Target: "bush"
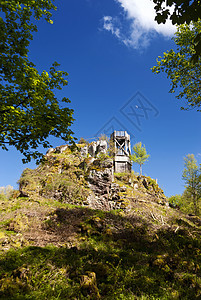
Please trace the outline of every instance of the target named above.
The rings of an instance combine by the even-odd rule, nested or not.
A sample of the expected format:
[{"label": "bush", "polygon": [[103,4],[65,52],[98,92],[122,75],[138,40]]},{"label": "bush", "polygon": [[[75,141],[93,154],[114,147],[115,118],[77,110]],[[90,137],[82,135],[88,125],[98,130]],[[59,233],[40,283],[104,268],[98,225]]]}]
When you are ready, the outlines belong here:
[{"label": "bush", "polygon": [[168,198],[169,204],[172,208],[180,208],[182,205],[182,196],[177,194],[173,196],[171,196]]},{"label": "bush", "polygon": [[5,186],[7,187],[2,186],[4,187],[0,187],[0,195],[1,199],[9,199],[11,196],[13,192],[13,187],[10,185]]},{"label": "bush", "polygon": [[78,142],[78,144],[89,144],[89,143],[86,139],[85,140],[82,136]]}]

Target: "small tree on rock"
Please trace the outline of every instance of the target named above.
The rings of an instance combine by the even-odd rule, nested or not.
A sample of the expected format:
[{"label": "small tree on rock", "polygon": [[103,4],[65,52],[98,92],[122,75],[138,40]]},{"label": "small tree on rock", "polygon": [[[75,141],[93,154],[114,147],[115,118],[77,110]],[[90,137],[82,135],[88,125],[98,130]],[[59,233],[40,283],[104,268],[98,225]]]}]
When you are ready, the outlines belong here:
[{"label": "small tree on rock", "polygon": [[142,166],[148,159],[150,155],[148,154],[147,154],[145,146],[143,146],[141,142],[136,143],[133,147],[133,151],[135,152],[130,156],[131,161],[134,163],[136,163],[140,165],[140,175],[142,175]]}]

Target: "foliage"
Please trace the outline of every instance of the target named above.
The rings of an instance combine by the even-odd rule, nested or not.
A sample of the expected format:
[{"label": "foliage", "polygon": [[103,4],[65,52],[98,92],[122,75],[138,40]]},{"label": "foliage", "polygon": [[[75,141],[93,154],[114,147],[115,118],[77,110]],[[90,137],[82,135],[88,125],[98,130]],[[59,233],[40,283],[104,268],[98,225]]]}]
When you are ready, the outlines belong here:
[{"label": "foliage", "polygon": [[201,171],[198,166],[197,163],[197,162],[193,154],[189,154],[184,158],[184,162],[183,179],[185,182],[186,191],[186,195],[190,196],[191,200],[192,203],[193,201],[194,209],[194,213],[197,214],[199,213],[198,208],[199,208],[199,204],[198,204],[201,198]]},{"label": "foliage", "polygon": [[[183,193],[181,198],[182,202],[180,209],[183,212],[187,214],[194,215],[195,213],[195,208],[194,203],[193,203],[191,194],[189,193],[187,189],[185,189]],[[201,216],[200,215],[201,209],[201,203],[200,203],[201,201],[198,201],[197,204],[197,215]]]},{"label": "foliage", "polygon": [[9,1],[1,1],[0,6],[1,17],[0,18],[0,119],[0,147],[5,150],[8,150],[7,145],[15,146],[24,156],[23,162],[28,162],[31,158],[38,159],[43,155],[36,150],[38,146],[51,147],[47,139],[49,135],[62,138],[67,141],[72,139],[72,131],[68,128],[73,122],[72,113],[72,109],[67,108],[65,103],[70,103],[69,99],[65,98],[62,99],[63,104],[61,105],[56,97],[54,90],[60,89],[67,84],[66,76],[69,75],[65,72],[57,70],[59,64],[55,62],[47,73],[45,70],[40,75],[33,63],[28,60],[28,49],[30,42],[33,38],[33,32],[38,31],[33,18],[38,20],[42,17],[51,24],[51,11],[56,9],[51,0],[23,0],[19,1],[11,0]]},{"label": "foliage", "polygon": [[189,25],[188,24],[184,24],[178,27],[176,34],[175,32],[174,40],[177,46],[177,50],[175,51],[172,49],[164,53],[163,57],[159,56],[157,60],[157,66],[152,67],[152,71],[157,74],[161,72],[166,72],[167,76],[171,81],[171,87],[170,92],[174,93],[177,89],[179,92],[176,98],[186,100],[186,105],[182,106],[181,109],[188,109],[197,108],[197,111],[200,111],[201,101],[200,86],[201,80],[200,78],[201,74],[201,70],[200,65],[201,57],[194,65],[191,61],[191,57],[195,52],[193,48],[192,41],[195,37],[198,32],[201,32],[201,21],[196,22]]},{"label": "foliage", "polygon": [[[158,205],[154,200],[153,194],[141,193],[129,187],[133,194],[126,195],[133,203],[126,212],[120,209],[108,211],[90,209],[86,206],[71,205],[79,199],[80,195],[73,195],[78,188],[83,195],[86,190],[83,170],[79,168],[80,164],[80,155],[78,150],[68,147],[62,152],[51,152],[46,155],[43,161],[35,170],[27,169],[23,172],[20,182],[22,191],[27,192],[28,196],[0,200],[0,298],[12,300],[29,299],[42,299],[97,300],[101,299],[110,300],[135,300],[201,299],[201,240],[200,236],[201,224],[200,217],[187,216],[165,205]],[[125,192],[125,181],[136,181],[137,177],[133,174],[116,173],[115,177],[122,181],[118,195],[122,196]],[[55,189],[58,197],[61,191],[70,198],[71,204],[65,203],[47,194]],[[154,190],[158,188],[156,182],[152,179],[141,175],[138,180],[147,182]],[[45,195],[39,195],[43,188]],[[60,183],[64,190],[60,189]]]},{"label": "foliage", "polygon": [[117,149],[116,149],[114,140],[110,139],[108,143],[108,155],[113,158],[114,158],[117,153]]},{"label": "foliage", "polygon": [[148,154],[147,154],[145,146],[144,147],[140,141],[139,143],[138,143],[133,146],[133,150],[134,152],[130,157],[131,161],[140,165],[140,175],[142,175],[142,166],[148,159],[150,155]]},{"label": "foliage", "polygon": [[101,152],[99,153],[98,153],[96,162],[97,164],[99,160],[101,162],[99,163],[103,163],[109,158],[110,158],[108,154],[106,153]]},{"label": "foliage", "polygon": [[201,209],[201,169],[198,165],[197,161],[194,156],[193,154],[188,154],[184,159],[184,168],[182,177],[185,183],[185,189],[182,195],[176,195],[169,197],[169,203],[171,207],[180,209],[183,213],[190,214],[200,215]]},{"label": "foliage", "polygon": [[[168,18],[172,21],[173,24],[177,24],[179,25],[185,23],[189,24],[192,21],[197,21],[200,17],[200,12],[201,6],[200,2],[195,0],[191,1],[171,0],[168,1],[164,0],[154,0],[152,1],[156,4],[155,6],[155,10],[157,14],[156,18],[155,18],[158,23],[165,23]],[[173,11],[170,10],[170,6],[172,10],[173,8]],[[166,6],[163,5],[165,4]]]},{"label": "foliage", "polygon": [[99,141],[106,141],[108,143],[109,140],[106,134],[101,134],[98,138]]},{"label": "foliage", "polygon": [[127,183],[131,182],[131,174],[127,172],[123,173],[114,173],[115,178],[120,181]]},{"label": "foliage", "polygon": [[182,196],[177,194],[172,196],[171,196],[168,198],[169,204],[171,207],[176,208],[180,208],[182,205]]},{"label": "foliage", "polygon": [[47,198],[51,198],[57,200],[61,202],[69,202],[72,204],[79,204],[83,203],[86,199],[88,195],[88,191],[86,183],[83,178],[84,172],[76,166],[80,163],[78,156],[72,153],[69,146],[63,153],[55,155],[53,154],[48,156],[48,160],[40,164],[37,169],[33,169],[26,168],[23,172],[19,181],[18,180],[20,192],[24,195],[32,195],[36,197],[43,196]]},{"label": "foliage", "polygon": [[[152,1],[156,4],[155,7],[156,15],[155,19],[159,24],[161,23],[165,23],[169,18],[172,22],[172,24],[178,24],[176,25],[186,24],[190,24],[192,20],[193,21],[196,22],[199,20],[200,16],[201,9],[201,5],[200,1],[195,0],[191,1],[181,0],[154,0]],[[191,41],[191,44],[194,50],[194,53],[191,53],[193,62],[197,62],[201,54],[201,33],[199,32],[198,31]]]},{"label": "foliage", "polygon": [[84,144],[88,145],[89,143],[87,140],[82,137],[81,137],[79,141],[78,140],[78,144]]},{"label": "foliage", "polygon": [[9,199],[13,192],[13,187],[10,185],[5,186],[7,187],[0,187],[0,195],[3,196],[4,196],[8,199]]},{"label": "foliage", "polygon": [[[132,202],[127,211],[119,209],[112,211],[93,210],[87,207],[80,199],[87,190],[83,176],[84,172],[79,168],[80,162],[79,151],[72,152],[69,146],[61,153],[48,153],[36,170],[25,169],[20,180],[21,192],[27,193],[27,196],[0,200],[0,298],[12,300],[29,299],[68,299],[91,300],[134,299],[138,300],[147,299],[199,299],[201,288],[201,271],[199,267],[201,263],[200,249],[201,245],[200,234],[200,219],[196,219],[197,223],[171,208],[153,202],[154,197],[141,192],[141,195],[130,186],[128,194],[125,182],[136,181],[136,174],[116,173],[115,177],[122,181],[118,192],[119,202],[126,206],[126,201]],[[153,179],[141,176],[140,181],[146,181],[152,188],[157,189],[157,184]],[[81,203],[82,206],[73,206],[72,203]]]}]

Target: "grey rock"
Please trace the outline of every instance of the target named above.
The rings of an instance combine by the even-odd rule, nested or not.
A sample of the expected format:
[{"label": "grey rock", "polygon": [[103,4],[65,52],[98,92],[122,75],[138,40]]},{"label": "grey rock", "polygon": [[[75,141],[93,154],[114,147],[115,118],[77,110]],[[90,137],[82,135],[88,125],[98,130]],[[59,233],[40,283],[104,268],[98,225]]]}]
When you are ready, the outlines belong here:
[{"label": "grey rock", "polygon": [[139,184],[137,183],[133,183],[133,188],[134,190],[138,190],[139,186]]},{"label": "grey rock", "polygon": [[55,153],[63,153],[68,147],[68,145],[63,145],[61,146],[57,146],[55,149]]},{"label": "grey rock", "polygon": [[107,154],[107,141],[103,140],[99,141],[97,141],[96,155],[99,156],[101,154]]},{"label": "grey rock", "polygon": [[96,153],[97,146],[96,142],[93,142],[89,145],[88,152],[92,157],[95,157]]},{"label": "grey rock", "polygon": [[93,157],[98,156],[96,157],[100,156],[101,152],[103,154],[107,154],[107,141],[102,140],[100,141],[92,142],[88,147],[88,153]]},{"label": "grey rock", "polygon": [[82,157],[87,157],[88,151],[88,146],[86,145],[83,147],[81,147],[80,153]]},{"label": "grey rock", "polygon": [[55,152],[55,149],[53,148],[49,148],[47,152],[46,151],[46,155],[48,155]]}]

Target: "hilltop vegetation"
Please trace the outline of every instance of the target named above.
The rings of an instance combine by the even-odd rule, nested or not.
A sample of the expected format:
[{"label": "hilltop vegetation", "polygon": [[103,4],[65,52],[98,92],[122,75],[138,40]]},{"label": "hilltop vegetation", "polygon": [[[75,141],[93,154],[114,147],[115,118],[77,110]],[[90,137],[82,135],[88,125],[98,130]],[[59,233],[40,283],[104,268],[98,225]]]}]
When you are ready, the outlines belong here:
[{"label": "hilltop vegetation", "polygon": [[93,159],[82,155],[82,144],[78,148],[60,147],[49,152],[45,157],[43,162],[35,170],[25,169],[19,181],[19,191],[13,191],[12,196],[8,198],[1,196],[0,201],[0,249],[1,253],[0,266],[0,299],[125,299],[200,299],[201,295],[201,242],[200,237],[201,221],[198,217],[185,215],[178,210],[169,207],[167,200],[162,191],[153,179],[125,173],[113,174],[111,160],[107,155],[101,155]]}]

